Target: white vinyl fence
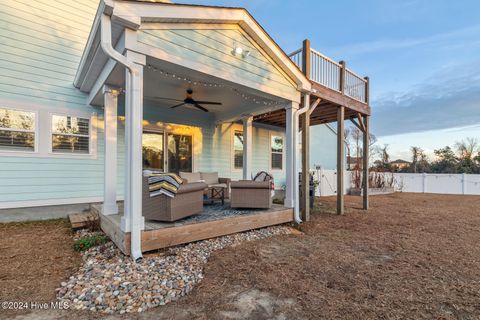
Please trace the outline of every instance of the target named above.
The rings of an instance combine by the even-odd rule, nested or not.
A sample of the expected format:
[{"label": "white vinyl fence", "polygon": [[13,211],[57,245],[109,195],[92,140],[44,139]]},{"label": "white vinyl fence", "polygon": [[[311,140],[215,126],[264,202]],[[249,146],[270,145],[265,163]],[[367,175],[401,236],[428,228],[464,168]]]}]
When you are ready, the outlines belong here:
[{"label": "white vinyl fence", "polygon": [[394,173],[395,190],[403,192],[433,193],[448,194],[480,195],[480,174],[446,174],[398,173]]},{"label": "white vinyl fence", "polygon": [[[316,196],[331,196],[337,194],[337,170],[331,170],[315,169],[314,172],[314,179],[319,182],[318,186],[316,190]],[[350,176],[351,178],[350,172],[346,172],[345,177],[344,184],[345,188],[344,192],[345,195],[350,187]]]},{"label": "white vinyl fence", "polygon": [[[480,195],[480,174],[449,174],[393,173],[395,191],[400,192],[425,193],[452,194]],[[327,170],[319,169],[314,171],[314,178],[319,181],[318,187],[316,191],[316,196],[327,196],[336,195],[337,189],[337,175],[336,170]],[[345,177],[345,194],[351,186],[351,179],[352,173],[346,170]],[[384,175],[392,176],[392,173],[384,173]]]}]

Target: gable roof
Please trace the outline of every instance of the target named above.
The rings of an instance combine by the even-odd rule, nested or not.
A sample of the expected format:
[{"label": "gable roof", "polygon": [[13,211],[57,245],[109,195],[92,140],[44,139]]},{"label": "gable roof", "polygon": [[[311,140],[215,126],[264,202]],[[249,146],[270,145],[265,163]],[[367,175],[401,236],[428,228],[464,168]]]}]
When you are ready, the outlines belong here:
[{"label": "gable roof", "polygon": [[[100,16],[105,13],[111,15],[114,26],[112,33],[114,43],[119,39],[124,28],[138,30],[143,23],[194,23],[217,24],[238,24],[268,55],[296,85],[298,90],[308,92],[311,88],[310,82],[287,55],[252,16],[246,9],[235,7],[209,6],[201,5],[165,3],[146,1],[118,0],[102,0],[99,5],[89,38],[77,71],[74,83],[76,87],[82,89],[87,73],[91,71],[94,58],[100,49]],[[103,57],[102,64],[107,62],[109,57]]]}]

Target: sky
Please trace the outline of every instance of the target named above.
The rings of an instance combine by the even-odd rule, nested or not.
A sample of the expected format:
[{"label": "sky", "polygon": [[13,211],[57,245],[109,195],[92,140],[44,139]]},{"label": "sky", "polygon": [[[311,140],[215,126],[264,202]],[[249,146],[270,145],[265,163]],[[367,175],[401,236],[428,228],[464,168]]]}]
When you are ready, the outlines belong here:
[{"label": "sky", "polygon": [[287,1],[273,0],[188,0],[183,2],[201,4],[245,7],[287,53],[299,49],[304,38],[310,38],[312,47],[337,61],[345,60],[349,68],[362,75],[369,75],[371,83],[371,130],[378,138],[378,145],[388,144],[392,159],[402,158],[410,160],[409,148],[414,145],[424,148],[431,157],[434,150],[454,143],[467,137],[480,137],[480,0],[447,1],[441,0],[338,0],[334,1],[304,0]]}]

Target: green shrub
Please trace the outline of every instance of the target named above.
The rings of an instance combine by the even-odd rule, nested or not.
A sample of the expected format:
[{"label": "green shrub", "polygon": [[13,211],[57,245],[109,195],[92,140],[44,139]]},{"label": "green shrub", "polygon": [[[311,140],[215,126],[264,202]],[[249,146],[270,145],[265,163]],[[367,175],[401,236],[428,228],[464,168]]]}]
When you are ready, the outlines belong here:
[{"label": "green shrub", "polygon": [[88,250],[89,248],[103,244],[109,241],[109,239],[107,236],[100,234],[96,234],[98,235],[85,236],[75,241],[73,246],[75,251],[79,252],[82,251]]}]

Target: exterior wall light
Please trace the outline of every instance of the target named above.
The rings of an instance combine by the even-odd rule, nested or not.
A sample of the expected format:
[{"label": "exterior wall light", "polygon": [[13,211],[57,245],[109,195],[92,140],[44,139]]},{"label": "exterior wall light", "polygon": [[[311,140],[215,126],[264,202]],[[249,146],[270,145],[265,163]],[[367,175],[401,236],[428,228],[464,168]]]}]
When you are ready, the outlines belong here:
[{"label": "exterior wall light", "polygon": [[243,48],[242,48],[238,46],[236,46],[233,50],[233,54],[236,55],[242,55],[243,53]]},{"label": "exterior wall light", "polygon": [[232,53],[233,55],[237,56],[242,56],[244,58],[248,57],[250,55],[250,51],[246,50],[245,50],[241,47],[237,45],[233,48]]}]

